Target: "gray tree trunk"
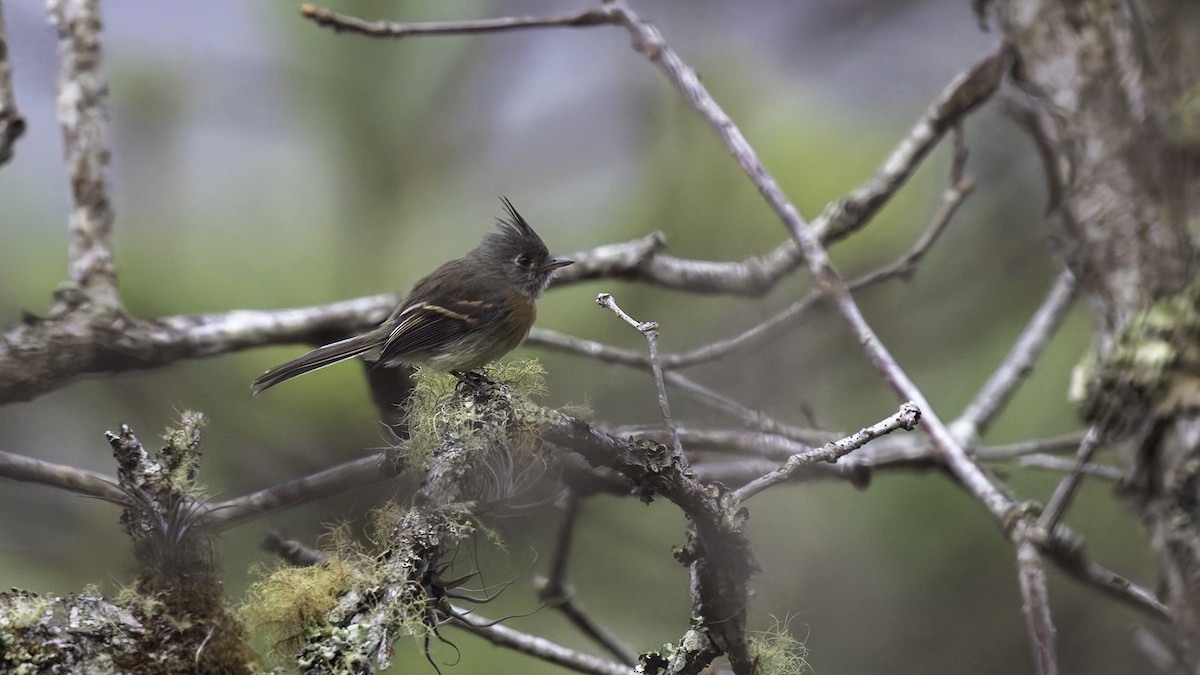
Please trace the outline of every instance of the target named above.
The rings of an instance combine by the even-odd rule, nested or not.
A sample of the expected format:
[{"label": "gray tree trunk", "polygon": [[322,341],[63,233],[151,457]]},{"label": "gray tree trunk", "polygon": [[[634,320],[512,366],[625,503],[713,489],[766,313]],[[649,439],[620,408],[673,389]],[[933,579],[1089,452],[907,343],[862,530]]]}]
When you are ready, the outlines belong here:
[{"label": "gray tree trunk", "polygon": [[1018,0],[994,4],[999,27],[1015,54],[1012,82],[1018,87],[1021,113],[1045,160],[1051,207],[1061,225],[1062,251],[1091,301],[1095,323],[1092,350],[1079,367],[1077,392],[1084,417],[1120,450],[1130,469],[1129,500],[1147,531],[1160,567],[1160,592],[1172,611],[1180,670],[1200,674],[1200,417],[1200,338],[1196,252],[1200,216],[1200,3],[1188,1],[1116,0]]}]

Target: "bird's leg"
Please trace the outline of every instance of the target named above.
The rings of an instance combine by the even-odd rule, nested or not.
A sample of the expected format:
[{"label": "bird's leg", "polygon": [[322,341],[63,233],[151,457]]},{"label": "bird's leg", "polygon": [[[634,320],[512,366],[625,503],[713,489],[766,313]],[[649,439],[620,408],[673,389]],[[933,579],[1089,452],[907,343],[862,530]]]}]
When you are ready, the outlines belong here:
[{"label": "bird's leg", "polygon": [[462,385],[473,390],[476,395],[481,395],[485,393],[487,388],[495,386],[496,382],[494,381],[481,371],[477,370],[465,371],[449,371],[453,376],[457,378]]}]

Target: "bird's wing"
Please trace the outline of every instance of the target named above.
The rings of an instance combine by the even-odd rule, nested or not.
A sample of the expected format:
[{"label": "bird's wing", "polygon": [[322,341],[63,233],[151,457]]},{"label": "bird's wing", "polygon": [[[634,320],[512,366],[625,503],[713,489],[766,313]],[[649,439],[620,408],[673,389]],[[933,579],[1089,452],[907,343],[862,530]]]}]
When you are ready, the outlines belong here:
[{"label": "bird's wing", "polygon": [[440,352],[441,348],[483,324],[493,321],[504,309],[503,299],[465,300],[430,302],[418,301],[402,309],[395,318],[394,326],[382,347],[377,363],[385,364],[393,359],[424,352]]}]

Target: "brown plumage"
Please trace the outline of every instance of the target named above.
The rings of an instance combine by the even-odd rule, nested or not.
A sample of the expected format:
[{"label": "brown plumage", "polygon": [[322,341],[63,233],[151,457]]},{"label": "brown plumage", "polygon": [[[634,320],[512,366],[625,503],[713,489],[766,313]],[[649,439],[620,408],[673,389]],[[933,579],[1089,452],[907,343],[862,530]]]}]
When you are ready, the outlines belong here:
[{"label": "brown plumage", "polygon": [[498,231],[486,235],[480,245],[461,258],[447,262],[415,284],[409,294],[386,321],[366,333],[329,344],[268,370],[253,382],[252,389],[255,394],[294,377],[361,355],[378,367],[388,367],[403,363],[424,363],[437,370],[460,374],[491,362],[517,347],[526,337],[536,318],[536,300],[556,269],[573,263],[571,259],[551,257],[547,247],[507,199],[501,198],[510,218],[498,220]]}]

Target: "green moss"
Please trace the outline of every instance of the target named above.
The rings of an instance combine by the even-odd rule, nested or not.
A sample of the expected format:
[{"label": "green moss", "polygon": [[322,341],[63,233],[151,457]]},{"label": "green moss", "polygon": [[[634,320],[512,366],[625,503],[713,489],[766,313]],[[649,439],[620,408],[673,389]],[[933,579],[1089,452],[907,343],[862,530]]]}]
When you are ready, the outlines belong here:
[{"label": "green moss", "polygon": [[245,603],[239,608],[239,613],[252,631],[264,633],[272,645],[272,649],[280,654],[294,652],[308,635],[327,627],[329,613],[336,607],[340,596],[359,574],[349,563],[337,557],[330,557],[323,565],[309,567],[278,567],[253,584],[247,591]]},{"label": "green moss", "polygon": [[749,652],[757,667],[757,672],[763,675],[800,675],[807,672],[813,672],[806,659],[809,650],[791,635],[786,622],[777,621],[772,627],[751,637]]},{"label": "green moss", "polygon": [[1131,317],[1121,332],[1115,336],[1106,354],[1100,355],[1093,350],[1084,356],[1072,377],[1071,396],[1081,404],[1081,413],[1087,421],[1104,423],[1117,432],[1142,423],[1148,414],[1169,414],[1175,410],[1200,407],[1200,308],[1200,280],[1176,294],[1163,298]]},{"label": "green moss", "polygon": [[[510,417],[503,406],[464,398],[468,393],[462,391],[460,383],[454,376],[418,367],[413,376],[414,390],[405,405],[410,425],[410,437],[405,449],[408,459],[425,461],[448,438],[459,438],[468,435],[485,421],[496,427],[504,427]],[[484,372],[491,380],[503,386],[491,388],[493,397],[502,393],[503,403],[529,405],[527,399],[545,394],[544,370],[536,360],[523,360],[491,365]]]},{"label": "green moss", "polygon": [[424,468],[427,473],[424,479],[454,488],[443,493],[449,501],[490,502],[504,500],[524,491],[546,470],[545,447],[538,439],[540,407],[530,400],[545,393],[544,371],[536,360],[510,362],[489,367],[484,374],[492,381],[473,386],[460,383],[452,376],[421,369],[413,375],[414,390],[405,405],[409,423],[409,439],[396,448],[397,462],[413,469]]},{"label": "green moss", "polygon": [[166,428],[162,437],[166,444],[159,452],[159,459],[169,473],[169,480],[178,492],[186,492],[192,489],[198,471],[200,451],[200,430],[207,423],[203,413],[188,410],[181,413],[179,424]]}]

